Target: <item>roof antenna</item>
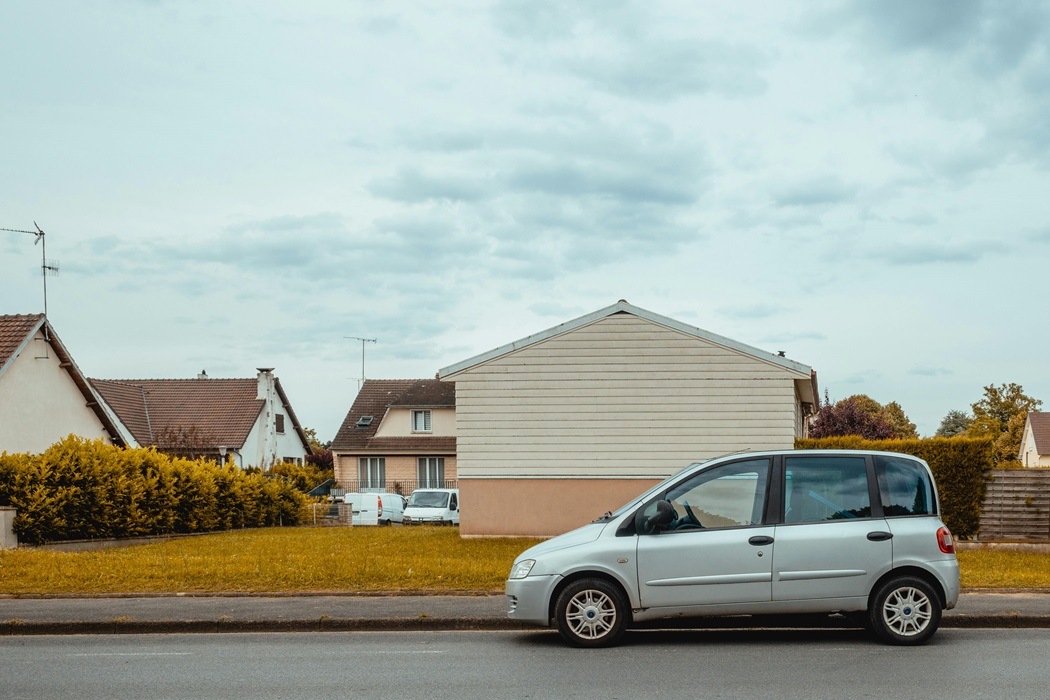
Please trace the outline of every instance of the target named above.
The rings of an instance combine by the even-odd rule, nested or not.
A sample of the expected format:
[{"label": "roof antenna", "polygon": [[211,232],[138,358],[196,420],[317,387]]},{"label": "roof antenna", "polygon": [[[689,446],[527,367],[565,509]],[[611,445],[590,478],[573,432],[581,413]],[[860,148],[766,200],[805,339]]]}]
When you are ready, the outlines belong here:
[{"label": "roof antenna", "polygon": [[376,338],[371,339],[360,337],[344,336],[345,339],[348,339],[360,341],[362,345],[361,375],[358,382],[358,390],[360,390],[365,380],[365,343],[378,343]]},{"label": "roof antenna", "polygon": [[[46,246],[45,233],[34,220],[35,231],[4,228],[0,228],[3,231],[27,233],[35,236],[34,245],[40,242],[42,255],[41,270],[41,275],[43,279],[43,289],[44,317],[47,318],[47,295],[46,280],[49,275],[53,276],[57,276],[59,271],[59,264],[57,260],[48,260],[46,257]],[[47,327],[45,323],[45,338],[47,335]]]}]

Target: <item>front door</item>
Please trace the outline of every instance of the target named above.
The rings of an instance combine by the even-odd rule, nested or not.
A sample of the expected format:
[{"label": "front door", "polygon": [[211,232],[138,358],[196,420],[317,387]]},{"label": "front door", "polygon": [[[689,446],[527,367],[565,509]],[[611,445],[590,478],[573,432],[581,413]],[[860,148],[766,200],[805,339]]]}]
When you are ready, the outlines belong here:
[{"label": "front door", "polygon": [[647,516],[656,513],[658,501],[665,500],[673,506],[675,518],[671,524],[652,533],[638,535],[637,560],[641,606],[651,608],[768,601],[771,597],[771,576],[774,528],[763,524],[770,467],[768,459],[752,459],[725,464],[690,476],[645,506],[643,511]]}]

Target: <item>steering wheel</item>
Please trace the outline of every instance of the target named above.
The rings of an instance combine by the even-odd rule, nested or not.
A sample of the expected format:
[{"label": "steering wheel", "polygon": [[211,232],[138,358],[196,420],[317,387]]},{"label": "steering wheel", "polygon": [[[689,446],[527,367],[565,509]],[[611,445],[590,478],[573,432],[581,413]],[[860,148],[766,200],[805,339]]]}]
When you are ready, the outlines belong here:
[{"label": "steering wheel", "polygon": [[682,504],[684,506],[686,513],[684,517],[680,518],[676,524],[676,528],[692,527],[704,529],[703,526],[687,502],[683,501]]}]

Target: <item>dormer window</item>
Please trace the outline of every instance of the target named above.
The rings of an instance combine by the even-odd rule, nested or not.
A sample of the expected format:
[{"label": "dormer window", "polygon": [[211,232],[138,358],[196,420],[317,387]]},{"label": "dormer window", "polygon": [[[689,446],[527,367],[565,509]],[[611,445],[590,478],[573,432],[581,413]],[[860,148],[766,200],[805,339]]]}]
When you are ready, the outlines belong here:
[{"label": "dormer window", "polygon": [[432,432],[432,419],[431,410],[412,410],[412,432]]}]

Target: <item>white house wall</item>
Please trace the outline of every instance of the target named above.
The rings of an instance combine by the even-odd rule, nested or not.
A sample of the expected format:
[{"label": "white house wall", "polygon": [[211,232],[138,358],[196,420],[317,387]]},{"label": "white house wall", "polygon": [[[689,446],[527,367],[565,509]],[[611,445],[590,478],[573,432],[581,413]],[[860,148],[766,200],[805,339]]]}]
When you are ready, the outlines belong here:
[{"label": "white house wall", "polygon": [[563,477],[664,477],[694,461],[734,451],[791,448],[800,422],[794,381],[808,376],[628,314],[616,314],[454,374],[450,379],[456,382],[458,465],[460,478]]},{"label": "white house wall", "polygon": [[93,411],[87,406],[85,398],[42,335],[38,333],[19,355],[14,359],[0,378],[0,451],[41,453],[56,442],[71,434],[91,439],[102,438],[110,442],[108,433]]}]

